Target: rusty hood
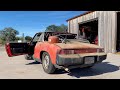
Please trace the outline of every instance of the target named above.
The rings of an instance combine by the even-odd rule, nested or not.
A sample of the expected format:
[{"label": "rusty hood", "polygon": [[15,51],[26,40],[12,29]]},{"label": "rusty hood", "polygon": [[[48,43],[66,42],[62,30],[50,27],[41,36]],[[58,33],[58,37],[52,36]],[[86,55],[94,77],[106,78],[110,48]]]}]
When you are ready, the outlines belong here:
[{"label": "rusty hood", "polygon": [[93,49],[97,48],[95,49],[99,48],[103,48],[99,46],[94,44],[86,43],[81,42],[72,40],[73,41],[70,41],[66,43],[57,43],[55,44],[63,49],[82,49],[80,48],[84,49],[95,48]]}]

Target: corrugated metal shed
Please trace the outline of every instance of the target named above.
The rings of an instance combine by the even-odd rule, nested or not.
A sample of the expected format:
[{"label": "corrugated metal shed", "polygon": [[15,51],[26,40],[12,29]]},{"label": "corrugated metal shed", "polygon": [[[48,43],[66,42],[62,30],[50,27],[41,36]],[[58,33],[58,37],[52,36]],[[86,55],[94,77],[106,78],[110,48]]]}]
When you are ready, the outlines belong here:
[{"label": "corrugated metal shed", "polygon": [[105,52],[108,53],[115,53],[116,51],[116,40],[117,28],[116,24],[117,26],[116,22],[117,24],[117,16],[116,12],[119,12],[117,11],[91,11],[87,12],[81,15],[71,18],[67,20],[68,24],[68,30],[69,32],[78,34],[79,28],[79,24],[85,22],[96,19],[98,19],[98,36],[99,46],[101,46],[105,48]]}]

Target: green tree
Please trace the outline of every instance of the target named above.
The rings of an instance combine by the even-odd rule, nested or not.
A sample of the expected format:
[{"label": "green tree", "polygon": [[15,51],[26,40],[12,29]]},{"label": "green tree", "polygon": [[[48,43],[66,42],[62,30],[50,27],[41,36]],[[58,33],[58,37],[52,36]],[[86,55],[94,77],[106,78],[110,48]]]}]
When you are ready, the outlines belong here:
[{"label": "green tree", "polygon": [[19,32],[11,27],[6,27],[8,28],[4,28],[4,29],[0,31],[0,35],[2,40],[5,41],[9,42],[10,41],[15,41],[16,39],[16,35],[20,34],[19,33]]},{"label": "green tree", "polygon": [[32,39],[32,37],[28,36],[26,36],[25,39],[27,41],[31,41]]},{"label": "green tree", "polygon": [[17,35],[16,40],[16,41],[21,40],[23,42],[24,42],[24,38],[21,36],[18,37]]},{"label": "green tree", "polygon": [[61,30],[66,31],[68,27],[66,25],[62,24],[59,26],[61,29]]},{"label": "green tree", "polygon": [[16,40],[21,40],[21,37],[16,36]]},{"label": "green tree", "polygon": [[58,27],[55,25],[51,25],[47,27],[46,30],[47,31],[56,31]]},{"label": "green tree", "polygon": [[61,26],[52,25],[48,26],[45,31],[50,31],[61,32],[65,32],[67,28],[67,26],[63,24],[59,25]]}]

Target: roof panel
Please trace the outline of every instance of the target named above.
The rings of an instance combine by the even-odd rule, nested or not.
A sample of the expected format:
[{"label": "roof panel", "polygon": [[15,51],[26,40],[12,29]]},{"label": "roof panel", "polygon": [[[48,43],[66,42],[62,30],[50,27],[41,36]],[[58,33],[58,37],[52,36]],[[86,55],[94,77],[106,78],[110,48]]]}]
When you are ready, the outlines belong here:
[{"label": "roof panel", "polygon": [[87,14],[94,12],[95,11],[88,11],[84,13],[77,16],[71,18],[65,21],[69,22],[67,21],[74,19],[78,17],[80,17]]}]

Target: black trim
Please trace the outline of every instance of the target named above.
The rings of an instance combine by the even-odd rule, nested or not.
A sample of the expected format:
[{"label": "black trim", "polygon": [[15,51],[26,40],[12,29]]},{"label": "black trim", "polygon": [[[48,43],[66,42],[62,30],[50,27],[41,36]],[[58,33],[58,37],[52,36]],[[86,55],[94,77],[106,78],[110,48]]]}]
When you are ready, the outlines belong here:
[{"label": "black trim", "polygon": [[[77,58],[68,58],[60,57],[60,55],[57,55],[56,64],[62,66],[76,65],[85,65],[84,62],[85,57],[80,57],[80,56]],[[94,64],[97,63],[101,62],[106,59],[107,55],[102,55],[104,56],[93,56],[95,61]]]},{"label": "black trim", "polygon": [[28,50],[29,46],[28,43],[10,43],[10,48],[13,55],[13,56],[19,54],[17,55],[22,54],[27,53],[25,54],[29,53]]},{"label": "black trim", "polygon": [[81,58],[63,58],[58,55],[56,61],[57,59],[56,63],[59,65],[63,65],[65,66],[68,65],[66,66],[71,65],[83,64],[83,58],[79,57]]}]

